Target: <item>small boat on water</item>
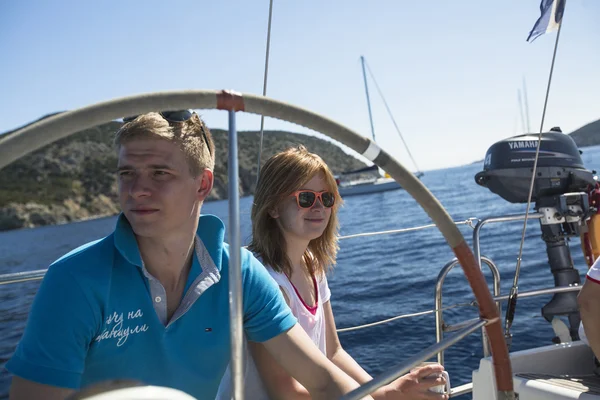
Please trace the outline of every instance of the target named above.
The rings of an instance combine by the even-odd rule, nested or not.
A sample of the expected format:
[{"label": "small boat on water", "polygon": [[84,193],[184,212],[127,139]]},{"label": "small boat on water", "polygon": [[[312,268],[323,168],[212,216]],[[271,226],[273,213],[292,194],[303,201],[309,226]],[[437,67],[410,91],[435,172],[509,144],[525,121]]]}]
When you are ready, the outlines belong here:
[{"label": "small boat on water", "polygon": [[384,192],[394,190],[403,189],[394,179],[382,177],[374,180],[369,180],[367,179],[350,181],[345,184],[339,183],[339,192],[342,197],[355,195]]},{"label": "small boat on water", "polygon": [[[335,177],[338,183],[339,191],[341,196],[348,196],[382,192],[401,189],[403,187],[399,184],[386,173],[382,177],[376,164],[356,170],[344,172]],[[401,133],[382,92],[370,68],[369,73],[372,78],[389,115],[406,150],[414,165],[418,168],[414,159]],[[375,134],[366,72],[368,67],[364,56],[361,56],[362,71],[370,123],[371,133],[372,140],[375,142]],[[422,176],[422,172],[418,171],[414,174],[418,178]]]},{"label": "small boat on water", "polygon": [[[394,190],[402,189],[401,185],[388,175],[381,176],[379,169],[376,165],[351,171],[345,172],[336,176],[336,181],[338,184],[338,189],[342,197],[361,194],[376,193]],[[414,175],[417,177],[421,177],[423,173],[419,172]]]}]

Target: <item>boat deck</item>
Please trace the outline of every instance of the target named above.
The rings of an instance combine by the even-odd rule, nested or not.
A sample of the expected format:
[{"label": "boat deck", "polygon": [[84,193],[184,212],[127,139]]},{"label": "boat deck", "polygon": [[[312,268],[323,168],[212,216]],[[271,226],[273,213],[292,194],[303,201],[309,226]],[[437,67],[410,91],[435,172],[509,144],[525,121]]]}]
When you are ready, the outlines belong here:
[{"label": "boat deck", "polygon": [[600,377],[594,374],[590,375],[574,376],[565,376],[534,373],[520,373],[515,376],[532,381],[536,381],[537,383],[556,386],[565,389],[581,393],[585,393],[589,395],[600,396]]},{"label": "boat deck", "polygon": [[[519,400],[564,400],[568,399],[587,400],[600,400],[600,377],[595,374],[597,368],[594,362],[594,356],[589,346],[579,340],[574,342],[563,343],[514,352],[510,354],[513,373],[514,390],[519,396]],[[479,369],[473,371],[473,400],[485,400],[493,398],[495,392],[494,377],[494,368],[490,358],[486,357],[480,361]]]}]

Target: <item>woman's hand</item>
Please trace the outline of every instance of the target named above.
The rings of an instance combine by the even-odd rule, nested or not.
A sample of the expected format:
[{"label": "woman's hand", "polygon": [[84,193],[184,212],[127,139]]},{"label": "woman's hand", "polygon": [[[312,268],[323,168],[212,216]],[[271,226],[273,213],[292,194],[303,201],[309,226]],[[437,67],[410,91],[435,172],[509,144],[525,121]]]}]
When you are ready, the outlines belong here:
[{"label": "woman's hand", "polygon": [[439,364],[430,364],[425,366],[416,368],[409,373],[399,378],[385,387],[385,400],[445,400],[449,398],[448,394],[442,394],[429,391],[432,387],[446,384],[446,378],[440,374],[445,370],[443,366]]}]

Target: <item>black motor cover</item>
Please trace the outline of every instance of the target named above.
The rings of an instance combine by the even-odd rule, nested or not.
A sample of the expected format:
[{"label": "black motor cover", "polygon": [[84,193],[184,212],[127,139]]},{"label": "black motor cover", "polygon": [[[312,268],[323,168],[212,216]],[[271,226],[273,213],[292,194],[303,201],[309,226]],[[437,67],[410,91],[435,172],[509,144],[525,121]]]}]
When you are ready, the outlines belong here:
[{"label": "black motor cover", "polygon": [[[538,134],[526,134],[505,139],[494,144],[488,149],[484,162],[484,170],[476,174],[475,179],[476,183],[492,191],[511,203],[527,203],[531,178],[538,140]],[[536,202],[537,198],[572,192],[576,192],[584,190],[595,183],[593,176],[594,172],[585,169],[579,150],[571,137],[559,132],[548,132],[542,134],[542,142],[540,148],[532,200]]]}]

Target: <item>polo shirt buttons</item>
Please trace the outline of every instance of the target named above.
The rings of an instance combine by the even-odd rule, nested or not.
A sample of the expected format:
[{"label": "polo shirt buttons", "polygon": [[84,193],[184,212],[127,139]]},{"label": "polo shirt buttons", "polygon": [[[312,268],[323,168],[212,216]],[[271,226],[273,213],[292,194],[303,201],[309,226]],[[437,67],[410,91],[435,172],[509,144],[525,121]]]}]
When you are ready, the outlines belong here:
[{"label": "polo shirt buttons", "polygon": [[162,300],[163,299],[159,296],[158,296],[156,297],[155,298],[155,302],[160,303]]}]

